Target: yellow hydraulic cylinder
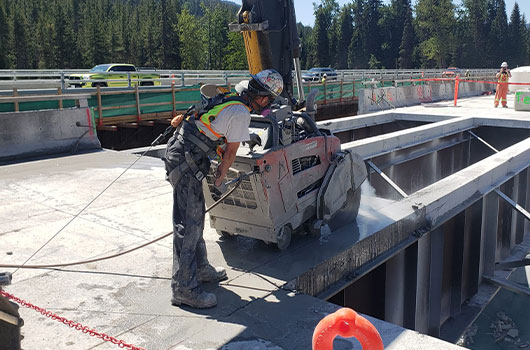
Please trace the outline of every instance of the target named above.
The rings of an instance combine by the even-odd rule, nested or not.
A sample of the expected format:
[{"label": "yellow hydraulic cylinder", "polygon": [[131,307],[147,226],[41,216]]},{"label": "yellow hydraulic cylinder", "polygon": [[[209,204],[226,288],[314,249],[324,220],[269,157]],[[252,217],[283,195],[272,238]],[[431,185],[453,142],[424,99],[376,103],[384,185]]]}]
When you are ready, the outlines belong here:
[{"label": "yellow hydraulic cylinder", "polygon": [[[243,35],[246,51],[249,69],[250,74],[256,74],[262,70],[272,68],[272,58],[270,44],[268,34],[261,31],[243,31]],[[244,23],[249,24],[249,11],[245,11],[243,14]]]}]

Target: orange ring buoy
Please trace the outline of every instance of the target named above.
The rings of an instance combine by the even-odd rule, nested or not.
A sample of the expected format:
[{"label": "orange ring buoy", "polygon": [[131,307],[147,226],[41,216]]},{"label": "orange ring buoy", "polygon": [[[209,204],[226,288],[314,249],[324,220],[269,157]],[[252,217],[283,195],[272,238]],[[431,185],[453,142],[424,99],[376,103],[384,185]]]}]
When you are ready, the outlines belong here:
[{"label": "orange ring buoy", "polygon": [[335,312],[325,317],[320,321],[314,331],[312,341],[312,350],[333,350],[333,339],[338,335],[346,338],[353,337],[358,338],[363,350],[383,350],[384,346],[380,335],[376,328],[365,318],[357,314],[354,310],[347,308],[342,308]]}]

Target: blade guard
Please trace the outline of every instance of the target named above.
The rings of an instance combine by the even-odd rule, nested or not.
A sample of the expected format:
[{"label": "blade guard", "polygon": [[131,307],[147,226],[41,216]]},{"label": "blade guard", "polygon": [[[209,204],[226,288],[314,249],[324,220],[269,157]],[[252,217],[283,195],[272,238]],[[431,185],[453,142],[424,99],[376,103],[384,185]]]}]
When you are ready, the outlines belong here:
[{"label": "blade guard", "polygon": [[330,220],[339,210],[345,206],[348,195],[348,191],[357,191],[368,175],[363,159],[357,154],[350,151],[342,151],[335,154],[335,159],[328,168],[322,184],[317,195],[317,220]]}]

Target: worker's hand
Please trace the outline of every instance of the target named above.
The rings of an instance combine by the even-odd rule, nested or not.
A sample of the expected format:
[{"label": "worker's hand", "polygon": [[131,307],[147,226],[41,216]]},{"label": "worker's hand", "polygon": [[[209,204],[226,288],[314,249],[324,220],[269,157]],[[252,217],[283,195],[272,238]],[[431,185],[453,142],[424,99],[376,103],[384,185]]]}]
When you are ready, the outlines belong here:
[{"label": "worker's hand", "polygon": [[214,183],[215,188],[222,194],[224,194],[228,189],[228,187],[226,183],[222,181],[218,184],[217,179]]},{"label": "worker's hand", "polygon": [[182,122],[184,118],[184,115],[180,114],[176,116],[171,120],[171,126],[175,127],[175,128],[179,126]]}]

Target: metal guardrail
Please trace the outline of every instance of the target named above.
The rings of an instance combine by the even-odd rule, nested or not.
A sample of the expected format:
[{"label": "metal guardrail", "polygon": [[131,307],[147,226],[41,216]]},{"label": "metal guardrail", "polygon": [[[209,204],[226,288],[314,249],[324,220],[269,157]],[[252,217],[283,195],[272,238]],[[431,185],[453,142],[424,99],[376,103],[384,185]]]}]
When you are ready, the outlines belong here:
[{"label": "metal guardrail", "polygon": [[[109,80],[80,80],[84,82],[101,83],[111,82],[120,84],[124,87],[134,88],[134,86],[153,82],[157,85],[169,86],[173,84],[177,86],[186,86],[210,83],[232,85],[242,80],[251,78],[247,71],[223,71],[201,70],[145,70],[136,72],[123,72],[127,77]],[[73,88],[73,84],[80,83],[79,79],[69,79],[70,74],[79,74],[88,73],[88,70],[0,70],[0,90],[47,88],[60,88],[65,91]],[[428,78],[440,77],[445,70],[441,69],[420,70],[360,70],[337,70],[337,77],[328,77],[328,80],[337,80],[346,82],[371,80],[386,81],[404,80],[419,77]],[[494,75],[497,69],[470,69],[461,71],[461,75],[467,74],[471,77]],[[144,74],[160,74],[160,79],[139,79],[134,77],[135,73]],[[99,74],[118,75],[115,73],[97,73]],[[302,71],[303,75],[308,71]]]}]

